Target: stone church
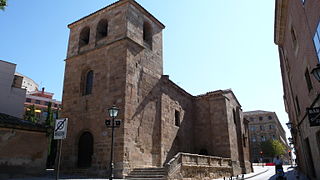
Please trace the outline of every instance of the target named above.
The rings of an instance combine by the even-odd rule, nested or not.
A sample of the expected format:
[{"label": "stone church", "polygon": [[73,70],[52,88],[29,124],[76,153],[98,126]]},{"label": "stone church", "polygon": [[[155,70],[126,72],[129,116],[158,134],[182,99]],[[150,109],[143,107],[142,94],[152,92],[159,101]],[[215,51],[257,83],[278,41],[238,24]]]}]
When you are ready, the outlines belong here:
[{"label": "stone church", "polygon": [[208,177],[228,175],[235,175],[252,171],[249,159],[248,122],[244,120],[240,103],[231,90],[219,90],[196,96],[191,95],[169,79],[169,75],[163,75],[162,30],[166,27],[138,3],[133,0],[120,0],[68,25],[70,33],[65,69],[63,96],[63,117],[69,118],[67,138],[63,142],[62,149],[61,170],[66,173],[80,173],[102,177],[107,177],[109,170],[111,143],[111,129],[106,127],[105,120],[109,118],[107,109],[114,105],[120,108],[118,118],[122,120],[121,126],[115,130],[114,163],[115,177],[120,178],[128,176],[136,169],[153,168],[165,169],[166,177],[173,175],[180,178],[197,176]]}]

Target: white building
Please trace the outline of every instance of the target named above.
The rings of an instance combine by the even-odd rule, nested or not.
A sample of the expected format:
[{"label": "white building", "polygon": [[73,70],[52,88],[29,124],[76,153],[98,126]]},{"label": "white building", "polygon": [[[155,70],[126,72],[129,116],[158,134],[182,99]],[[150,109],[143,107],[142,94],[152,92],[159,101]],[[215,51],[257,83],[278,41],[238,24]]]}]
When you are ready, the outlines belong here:
[{"label": "white building", "polygon": [[2,113],[6,114],[20,118],[23,118],[24,110],[24,104],[26,97],[26,90],[22,88],[22,83],[23,77],[16,75],[15,74],[16,64],[15,64],[1,60],[0,61],[0,113]]},{"label": "white building", "polygon": [[29,94],[32,92],[37,91],[39,87],[37,83],[36,83],[30,78],[24,75],[17,72],[15,72],[15,76],[16,75],[23,77],[22,84],[22,88],[25,89],[26,89],[28,95]]}]

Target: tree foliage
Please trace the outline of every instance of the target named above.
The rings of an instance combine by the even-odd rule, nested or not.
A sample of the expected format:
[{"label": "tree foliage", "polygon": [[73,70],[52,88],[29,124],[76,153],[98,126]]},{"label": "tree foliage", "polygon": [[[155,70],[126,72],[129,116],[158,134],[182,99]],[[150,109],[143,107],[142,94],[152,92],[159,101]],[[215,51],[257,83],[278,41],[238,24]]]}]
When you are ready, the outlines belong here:
[{"label": "tree foliage", "polygon": [[262,142],[261,145],[261,149],[265,155],[272,157],[274,157],[278,155],[282,155],[285,154],[286,150],[285,146],[278,140],[267,140],[269,141]]},{"label": "tree foliage", "polygon": [[52,107],[52,102],[48,102],[47,110],[46,125],[52,127],[54,126],[54,121]]},{"label": "tree foliage", "polygon": [[4,10],[4,9],[7,5],[7,0],[0,0],[0,9],[3,10]]},{"label": "tree foliage", "polygon": [[38,120],[36,116],[35,107],[33,104],[32,106],[30,106],[26,109],[24,117],[24,119],[32,122],[36,123]]}]

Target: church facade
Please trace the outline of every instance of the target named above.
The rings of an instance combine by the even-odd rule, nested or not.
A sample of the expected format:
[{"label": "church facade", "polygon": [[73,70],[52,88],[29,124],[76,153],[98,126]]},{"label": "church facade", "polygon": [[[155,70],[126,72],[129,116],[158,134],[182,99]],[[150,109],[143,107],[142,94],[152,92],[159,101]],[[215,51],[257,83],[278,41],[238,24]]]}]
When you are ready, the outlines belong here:
[{"label": "church facade", "polygon": [[62,116],[69,118],[67,139],[63,141],[61,170],[72,172],[82,171],[104,177],[108,173],[111,142],[111,131],[104,123],[108,116],[107,109],[114,105],[120,108],[118,118],[122,120],[121,126],[115,130],[114,160],[116,177],[123,177],[127,175],[135,168],[163,167],[179,152],[208,156],[215,156],[232,159],[232,174],[239,174],[251,171],[251,164],[249,160],[248,122],[244,120],[240,104],[231,90],[219,90],[196,96],[190,94],[170,80],[168,75],[163,75],[162,30],[166,27],[134,0],[120,0],[77,21],[68,25],[70,33],[65,69],[64,86],[62,103],[63,107]]}]

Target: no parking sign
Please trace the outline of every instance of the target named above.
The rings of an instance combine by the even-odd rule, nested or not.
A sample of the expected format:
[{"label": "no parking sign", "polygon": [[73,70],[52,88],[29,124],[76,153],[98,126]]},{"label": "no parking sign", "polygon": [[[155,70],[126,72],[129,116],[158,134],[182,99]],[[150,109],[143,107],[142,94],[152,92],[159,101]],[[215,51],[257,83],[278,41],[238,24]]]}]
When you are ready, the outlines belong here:
[{"label": "no parking sign", "polygon": [[68,118],[64,118],[62,119],[56,119],[54,133],[54,139],[64,139],[66,138],[67,130],[67,126]]}]

